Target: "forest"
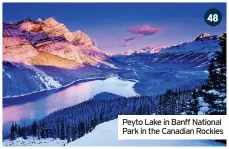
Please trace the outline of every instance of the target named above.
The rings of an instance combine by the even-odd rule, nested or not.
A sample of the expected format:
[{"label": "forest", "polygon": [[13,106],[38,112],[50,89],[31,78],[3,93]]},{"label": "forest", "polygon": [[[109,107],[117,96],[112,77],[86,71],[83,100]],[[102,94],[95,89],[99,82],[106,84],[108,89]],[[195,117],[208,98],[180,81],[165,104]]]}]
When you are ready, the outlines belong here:
[{"label": "forest", "polygon": [[90,132],[99,124],[107,121],[112,120],[118,117],[118,115],[147,115],[152,114],[156,112],[157,100],[158,97],[140,96],[142,97],[134,97],[124,98],[124,97],[116,99],[106,100],[97,100],[99,99],[94,100],[92,99],[81,103],[77,105],[60,110],[56,111],[49,115],[38,121],[34,121],[31,125],[21,127],[15,123],[12,123],[10,133],[8,137],[12,140],[16,139],[18,137],[22,137],[26,140],[27,136],[32,136],[40,138],[59,138],[63,140],[67,139],[69,142],[81,137]]}]

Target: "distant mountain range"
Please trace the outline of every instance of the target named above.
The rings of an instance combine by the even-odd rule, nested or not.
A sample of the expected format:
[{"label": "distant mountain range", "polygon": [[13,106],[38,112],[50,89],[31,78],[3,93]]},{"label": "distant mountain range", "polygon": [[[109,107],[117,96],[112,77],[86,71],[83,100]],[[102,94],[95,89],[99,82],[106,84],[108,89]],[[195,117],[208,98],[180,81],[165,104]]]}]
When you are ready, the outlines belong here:
[{"label": "distant mountain range", "polygon": [[[207,33],[202,33],[202,34],[196,37],[195,40],[188,42],[184,42],[184,43],[173,46],[147,46],[138,50],[128,50],[128,51],[116,54],[114,55],[125,55],[142,54],[147,54],[158,53],[158,52],[162,53],[169,50],[170,49],[174,49],[179,48],[177,49],[181,49],[184,47],[180,47],[186,45],[192,46],[193,44],[197,44],[196,46],[200,46],[198,44],[199,42],[199,44],[209,42],[216,41],[222,38],[222,36],[216,35],[211,35]],[[210,44],[211,49],[207,50],[209,51],[213,48]],[[192,48],[189,50],[193,50]],[[172,51],[168,51],[170,52],[172,52]],[[206,50],[205,47],[204,49]],[[196,50],[198,50],[197,48]],[[187,52],[186,50],[185,52]],[[201,42],[202,41],[204,42]]]},{"label": "distant mountain range", "polygon": [[[185,67],[200,68],[208,66],[209,60],[215,52],[220,49],[219,40],[224,37],[216,35],[212,36],[206,33],[204,33],[196,37],[194,41],[184,43],[169,47],[155,46],[149,46],[136,51],[130,51],[111,56],[102,52],[89,36],[79,30],[72,32],[69,31],[64,24],[57,22],[54,18],[49,18],[44,21],[40,19],[34,20],[27,18],[16,23],[4,22],[3,25],[3,97],[19,96],[49,89],[59,88],[67,85],[79,80],[97,78],[105,78],[111,75],[115,74],[128,79],[136,79],[136,77],[143,78],[136,74],[136,69],[150,67],[158,65],[159,66],[167,67],[169,63],[177,63],[188,64],[181,67]],[[143,69],[138,69],[140,73]]]},{"label": "distant mountain range", "polygon": [[148,46],[141,49],[137,50],[130,50],[120,53],[114,55],[129,55],[143,53],[155,53],[159,52],[162,48],[166,48],[162,46]]}]

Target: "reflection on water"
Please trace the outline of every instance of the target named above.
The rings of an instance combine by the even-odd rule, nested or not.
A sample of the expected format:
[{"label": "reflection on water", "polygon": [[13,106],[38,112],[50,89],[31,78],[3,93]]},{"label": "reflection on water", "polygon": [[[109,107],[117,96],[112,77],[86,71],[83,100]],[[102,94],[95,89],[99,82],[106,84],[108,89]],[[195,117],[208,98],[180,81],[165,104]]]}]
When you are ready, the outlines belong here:
[{"label": "reflection on water", "polygon": [[9,130],[10,124],[11,126],[12,121],[16,121],[18,124],[22,125],[27,124],[36,119],[39,119],[46,115],[51,113],[59,109],[75,105],[91,98],[95,95],[102,92],[108,92],[127,97],[137,95],[133,89],[133,85],[137,82],[133,82],[119,79],[118,77],[111,77],[105,80],[98,80],[81,83],[77,84],[78,85],[71,86],[63,90],[38,100],[34,100],[33,102],[28,102],[23,104],[10,106],[3,108],[3,124],[5,130]]}]

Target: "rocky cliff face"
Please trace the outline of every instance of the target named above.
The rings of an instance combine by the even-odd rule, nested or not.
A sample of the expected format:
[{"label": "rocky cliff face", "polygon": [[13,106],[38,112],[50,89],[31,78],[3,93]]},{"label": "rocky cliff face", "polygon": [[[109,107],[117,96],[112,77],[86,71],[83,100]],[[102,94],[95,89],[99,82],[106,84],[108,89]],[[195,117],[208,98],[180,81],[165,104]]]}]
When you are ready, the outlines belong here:
[{"label": "rocky cliff face", "polygon": [[27,63],[27,59],[30,57],[36,56],[38,53],[38,51],[31,45],[29,39],[28,41],[22,29],[17,27],[17,25],[13,23],[4,23],[3,26],[3,59],[4,61],[15,62],[22,62]]},{"label": "rocky cliff face", "polygon": [[118,68],[111,64],[114,60],[99,50],[96,44],[92,41],[88,35],[79,30],[74,32],[69,31],[64,24],[58,22],[52,18],[43,21],[39,19],[35,21],[30,19],[25,19],[15,23],[3,23],[3,97],[8,98],[15,96],[22,96],[28,94],[61,87],[72,83],[77,80],[82,79],[90,78],[107,77],[114,71],[117,69],[100,69],[103,68]]},{"label": "rocky cliff face", "polygon": [[[96,44],[92,41],[88,35],[79,30],[72,32],[69,31],[64,24],[58,22],[52,18],[49,18],[44,21],[40,19],[35,21],[30,19],[25,19],[16,23],[4,23],[3,26],[3,60],[7,61],[28,63],[28,59],[39,54],[39,56],[44,55],[38,52],[43,52],[69,60],[79,64],[87,64],[95,66],[102,61],[110,58],[107,55],[100,51]],[[49,56],[51,61],[52,57]]]}]

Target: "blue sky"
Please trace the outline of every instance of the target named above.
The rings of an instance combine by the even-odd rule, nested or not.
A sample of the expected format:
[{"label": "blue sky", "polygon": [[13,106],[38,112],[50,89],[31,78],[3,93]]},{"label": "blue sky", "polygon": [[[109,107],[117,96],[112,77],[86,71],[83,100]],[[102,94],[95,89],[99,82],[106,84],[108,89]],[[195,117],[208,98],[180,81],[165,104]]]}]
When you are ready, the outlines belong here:
[{"label": "blue sky", "polygon": [[[40,18],[44,20],[50,17],[54,18],[59,22],[64,23],[69,30],[72,31],[81,30],[87,34],[95,41],[102,51],[114,53],[123,52],[129,50],[135,50],[147,46],[172,45],[192,40],[201,33],[206,32],[212,34],[221,34],[226,31],[226,3],[3,3],[3,21],[15,22],[28,17],[35,19]],[[222,12],[223,18],[221,24],[215,27],[208,26],[204,20],[204,13],[211,8],[215,8]]]}]

